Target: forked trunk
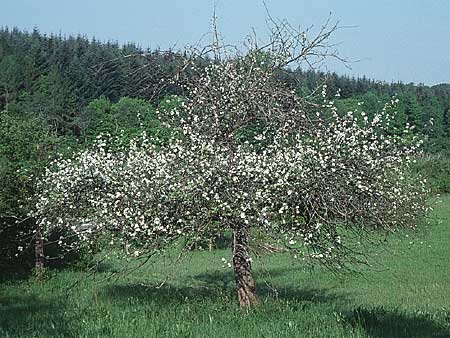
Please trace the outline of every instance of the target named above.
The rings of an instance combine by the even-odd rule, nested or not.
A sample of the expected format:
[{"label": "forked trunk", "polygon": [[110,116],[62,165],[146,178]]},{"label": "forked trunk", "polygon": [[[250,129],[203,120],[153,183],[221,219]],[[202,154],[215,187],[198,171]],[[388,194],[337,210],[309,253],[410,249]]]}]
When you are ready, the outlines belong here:
[{"label": "forked trunk", "polygon": [[259,302],[256,290],[255,282],[253,278],[250,257],[248,251],[248,229],[241,227],[234,231],[233,246],[233,264],[235,275],[236,286],[239,304],[243,307],[247,307],[257,305],[259,304]]},{"label": "forked trunk", "polygon": [[44,253],[44,244],[41,232],[39,230],[36,232],[35,247],[35,268],[37,273],[39,273],[43,271],[44,265],[44,258],[45,260]]}]

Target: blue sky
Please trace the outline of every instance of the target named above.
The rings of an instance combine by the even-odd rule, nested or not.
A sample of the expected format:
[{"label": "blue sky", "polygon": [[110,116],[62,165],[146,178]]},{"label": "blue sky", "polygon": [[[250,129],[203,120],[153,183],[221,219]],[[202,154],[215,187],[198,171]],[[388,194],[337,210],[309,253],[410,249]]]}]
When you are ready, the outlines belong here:
[{"label": "blue sky", "polygon": [[[341,43],[338,49],[341,56],[360,61],[351,64],[351,70],[336,62],[329,62],[324,69],[350,75],[365,75],[378,80],[423,83],[430,85],[440,83],[450,83],[450,0],[376,0],[265,0],[273,17],[287,19],[292,23],[306,27],[323,23],[331,11],[333,18],[340,21],[342,25],[354,27],[338,32],[332,42]],[[165,49],[171,47],[182,48],[187,44],[197,42],[202,35],[209,31],[214,5],[217,13],[219,29],[227,42],[238,44],[254,27],[261,37],[266,33],[266,14],[262,0],[126,0],[0,0],[0,26],[15,26],[29,31],[35,26],[44,33],[80,34],[104,40],[112,39],[123,43],[131,40],[145,47]]]}]

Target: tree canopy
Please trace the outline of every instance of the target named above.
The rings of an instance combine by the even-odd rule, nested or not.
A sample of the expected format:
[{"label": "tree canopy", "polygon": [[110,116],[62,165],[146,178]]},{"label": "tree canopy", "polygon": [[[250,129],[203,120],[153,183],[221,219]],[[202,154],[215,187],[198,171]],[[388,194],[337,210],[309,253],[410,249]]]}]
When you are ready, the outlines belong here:
[{"label": "tree canopy", "polygon": [[409,169],[421,143],[408,124],[400,127],[394,124],[398,100],[394,98],[370,116],[362,110],[340,114],[323,85],[319,98],[307,99],[297,94],[297,87],[281,80],[289,65],[328,55],[325,40],[335,28],[320,30],[316,38],[305,39],[302,34],[286,26],[276,26],[272,40],[262,49],[251,43],[246,54],[231,54],[216,43],[212,47],[214,58],[204,66],[192,61],[204,55],[183,58],[182,70],[171,84],[184,97],[162,114],[157,112],[161,125],[171,131],[166,142],[160,142],[160,134],[149,134],[145,131],[123,148],[111,148],[109,138],[99,137],[94,146],[77,153],[71,158],[60,158],[52,162],[39,182],[35,209],[32,214],[45,234],[60,227],[69,231],[79,239],[68,244],[69,249],[99,240],[116,248],[126,248],[125,253],[139,257],[148,256],[165,249],[169,244],[180,239],[190,242],[219,234],[232,233],[233,264],[239,301],[242,306],[258,304],[255,282],[252,275],[249,241],[257,230],[270,242],[306,262],[315,261],[337,269],[343,268],[346,262],[358,261],[364,253],[356,251],[352,237],[363,238],[367,232],[376,230],[389,232],[402,227],[414,227],[427,210],[425,203],[427,189],[419,177],[409,176]]}]

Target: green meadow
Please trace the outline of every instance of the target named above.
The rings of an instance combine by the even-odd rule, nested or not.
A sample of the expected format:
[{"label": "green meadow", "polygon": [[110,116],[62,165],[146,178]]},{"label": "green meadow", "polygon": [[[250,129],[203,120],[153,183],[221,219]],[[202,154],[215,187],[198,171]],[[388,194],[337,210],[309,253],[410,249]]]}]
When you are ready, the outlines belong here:
[{"label": "green meadow", "polygon": [[235,295],[232,269],[222,262],[222,258],[231,259],[231,250],[195,251],[177,263],[174,255],[167,254],[156,258],[141,268],[116,275],[124,266],[123,262],[102,264],[95,273],[76,270],[51,271],[44,282],[33,279],[0,283],[0,338],[70,338],[115,337],[119,338],[160,337],[339,337],[445,338],[450,336],[450,196],[444,196],[433,200],[434,210],[416,232],[401,232],[390,236],[385,244],[370,248],[370,265],[358,267],[353,273],[334,274],[322,268],[309,269],[284,254],[266,254],[254,261],[255,275],[261,302],[259,307],[246,311],[239,308]]}]

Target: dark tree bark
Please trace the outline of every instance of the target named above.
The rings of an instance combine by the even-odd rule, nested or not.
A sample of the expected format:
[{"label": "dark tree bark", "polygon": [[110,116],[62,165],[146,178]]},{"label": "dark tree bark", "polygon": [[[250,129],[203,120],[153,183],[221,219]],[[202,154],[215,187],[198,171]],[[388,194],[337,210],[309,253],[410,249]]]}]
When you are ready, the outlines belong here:
[{"label": "dark tree bark", "polygon": [[248,229],[245,227],[240,227],[234,231],[233,246],[233,263],[238,299],[240,306],[245,307],[253,306],[259,304],[255,283],[252,273],[251,262],[248,250]]},{"label": "dark tree bark", "polygon": [[41,232],[39,230],[36,232],[35,247],[35,268],[37,273],[43,272],[45,260],[44,251],[44,243]]}]

